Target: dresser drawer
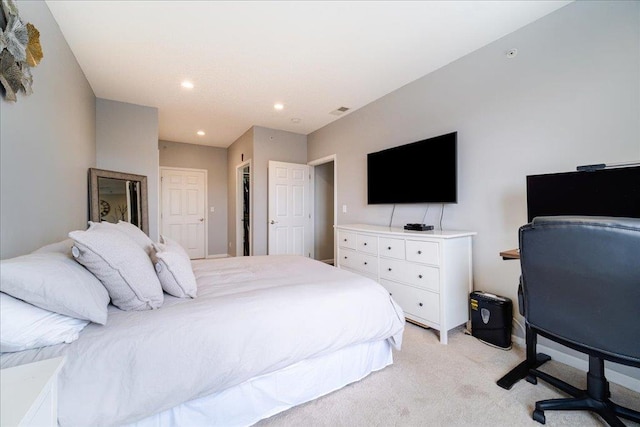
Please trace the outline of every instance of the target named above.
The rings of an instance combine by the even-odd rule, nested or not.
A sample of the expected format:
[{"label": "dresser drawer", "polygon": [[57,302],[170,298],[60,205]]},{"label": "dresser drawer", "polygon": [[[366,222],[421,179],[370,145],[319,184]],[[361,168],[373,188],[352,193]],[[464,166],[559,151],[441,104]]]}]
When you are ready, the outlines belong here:
[{"label": "dresser drawer", "polygon": [[403,239],[385,238],[380,237],[379,240],[379,252],[380,256],[393,258],[405,260],[405,244]]},{"label": "dresser drawer", "polygon": [[404,281],[409,284],[414,285],[420,288],[427,289],[438,293],[440,289],[439,282],[439,268],[420,264],[405,263],[405,277]]},{"label": "dresser drawer", "polygon": [[435,242],[407,240],[406,243],[406,259],[409,261],[429,264],[434,265],[439,265],[439,244]]},{"label": "dresser drawer", "polygon": [[379,262],[380,266],[380,277],[384,279],[398,281],[413,285],[424,289],[428,289],[437,292],[439,291],[439,268],[420,264],[409,263],[405,261],[390,259],[380,258]]},{"label": "dresser drawer", "polygon": [[357,234],[348,232],[342,231],[338,231],[338,246],[346,248],[355,249],[356,249],[356,235]]},{"label": "dresser drawer", "polygon": [[339,267],[347,267],[351,268],[357,264],[356,254],[358,253],[355,250],[347,249],[340,247],[339,252],[338,263]]},{"label": "dresser drawer", "polygon": [[380,258],[379,262],[380,264],[380,278],[385,279],[400,281],[404,281],[403,269],[406,262],[398,260]]},{"label": "dresser drawer", "polygon": [[387,289],[392,297],[400,306],[408,317],[415,316],[436,324],[440,324],[439,301],[439,295],[426,290],[419,289],[406,285],[386,280],[381,280],[381,284]]},{"label": "dresser drawer", "polygon": [[367,273],[372,275],[377,276],[377,257],[352,250],[345,249],[341,249],[339,261],[340,267],[344,267],[361,272]]},{"label": "dresser drawer", "polygon": [[378,240],[377,236],[357,234],[357,250],[363,252],[374,255],[377,255],[378,249]]}]

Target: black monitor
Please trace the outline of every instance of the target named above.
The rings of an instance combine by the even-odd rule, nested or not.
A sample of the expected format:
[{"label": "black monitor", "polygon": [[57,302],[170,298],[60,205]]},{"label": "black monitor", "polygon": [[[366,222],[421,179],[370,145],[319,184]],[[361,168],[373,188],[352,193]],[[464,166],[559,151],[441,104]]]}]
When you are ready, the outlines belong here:
[{"label": "black monitor", "polygon": [[626,217],[640,218],[640,166],[587,171],[571,172],[527,176],[527,198],[528,222],[538,216],[574,215]]}]

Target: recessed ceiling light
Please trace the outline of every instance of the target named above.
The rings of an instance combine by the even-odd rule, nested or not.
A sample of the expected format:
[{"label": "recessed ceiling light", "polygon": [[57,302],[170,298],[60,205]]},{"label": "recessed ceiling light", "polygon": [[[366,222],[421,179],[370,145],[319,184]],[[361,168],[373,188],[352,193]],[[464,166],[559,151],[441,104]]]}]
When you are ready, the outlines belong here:
[{"label": "recessed ceiling light", "polygon": [[280,103],[276,103],[275,105],[274,103],[274,108],[277,110],[282,110],[284,107],[284,105]]},{"label": "recessed ceiling light", "polygon": [[192,89],[194,88],[194,84],[192,82],[188,81],[183,81],[181,84],[182,87],[188,89]]},{"label": "recessed ceiling light", "polygon": [[201,130],[199,131],[197,131],[197,135],[202,136],[206,135],[205,134],[205,132]]}]

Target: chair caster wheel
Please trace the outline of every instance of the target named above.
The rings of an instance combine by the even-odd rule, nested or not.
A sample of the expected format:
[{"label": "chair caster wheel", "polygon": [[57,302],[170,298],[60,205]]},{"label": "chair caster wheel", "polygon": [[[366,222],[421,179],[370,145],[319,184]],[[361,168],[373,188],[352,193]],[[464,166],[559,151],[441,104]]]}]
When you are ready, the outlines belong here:
[{"label": "chair caster wheel", "polygon": [[541,424],[545,424],[546,422],[546,418],[544,414],[544,411],[536,409],[533,413],[532,416],[533,420],[534,420]]},{"label": "chair caster wheel", "polygon": [[526,381],[532,384],[536,385],[537,383],[537,377],[536,377],[532,375],[528,375],[526,378]]}]

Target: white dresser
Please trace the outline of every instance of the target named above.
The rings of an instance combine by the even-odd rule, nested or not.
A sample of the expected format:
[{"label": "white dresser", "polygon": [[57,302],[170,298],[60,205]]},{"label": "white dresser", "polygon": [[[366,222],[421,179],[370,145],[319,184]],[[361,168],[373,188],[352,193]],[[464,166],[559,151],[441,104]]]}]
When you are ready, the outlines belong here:
[{"label": "white dresser", "polygon": [[357,224],[336,226],[338,245],[337,266],[371,278],[383,285],[405,312],[407,320],[424,326],[428,326],[440,331],[440,342],[447,344],[447,331],[466,322],[469,318],[468,309],[469,293],[473,291],[472,278],[472,237],[476,232],[464,231],[438,230],[423,232],[406,231],[401,228]]}]

